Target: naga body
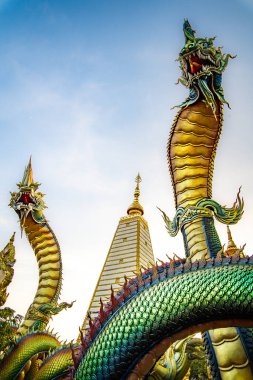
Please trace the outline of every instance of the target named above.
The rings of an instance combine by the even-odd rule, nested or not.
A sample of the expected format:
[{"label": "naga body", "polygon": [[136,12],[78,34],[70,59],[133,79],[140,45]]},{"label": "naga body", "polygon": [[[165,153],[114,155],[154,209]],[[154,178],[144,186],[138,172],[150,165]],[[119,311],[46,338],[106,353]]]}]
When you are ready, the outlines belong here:
[{"label": "naga body", "polygon": [[[215,48],[213,44],[214,38],[197,38],[188,21],[186,19],[184,23],[185,45],[179,55],[182,76],[179,81],[190,89],[189,97],[181,105],[172,127],[168,143],[168,159],[177,210],[176,215],[172,223],[164,212],[163,214],[168,231],[173,236],[181,229],[184,241],[186,257],[194,261],[206,257],[214,257],[223,253],[219,237],[214,225],[214,217],[222,223],[233,224],[239,220],[243,212],[243,203],[238,192],[236,203],[230,209],[223,207],[211,199],[212,193],[212,181],[214,160],[223,122],[222,106],[226,102],[221,85],[222,74],[227,65],[229,58],[234,58],[229,54],[223,55],[220,48]],[[215,330],[205,334],[205,339],[212,348],[212,359],[211,364],[214,379],[231,379],[235,376],[247,379],[253,379],[253,373],[250,366],[249,356],[245,348],[246,344],[239,329],[234,328]]]},{"label": "naga body", "polygon": [[204,257],[215,257],[222,248],[219,238],[214,225],[214,216],[222,223],[231,224],[235,223],[241,218],[243,211],[243,203],[238,192],[237,201],[232,208],[223,207],[212,199],[212,181],[215,155],[223,123],[222,106],[226,102],[221,85],[222,74],[227,65],[230,55],[222,55],[220,48],[216,49],[213,45],[213,38],[197,38],[187,19],[184,23],[185,45],[179,55],[180,66],[182,71],[182,77],[178,80],[189,88],[190,93],[188,98],[180,105],[180,109],[173,123],[168,141],[167,154],[177,211],[175,218],[171,222],[164,212],[163,215],[170,236],[175,236],[180,229],[183,234],[186,256],[195,260]]},{"label": "naga body", "polygon": [[252,317],[252,275],[251,258],[242,258],[235,256],[231,258],[220,258],[203,261],[189,262],[176,265],[172,263],[148,270],[137,278],[130,281],[125,287],[101,313],[93,322],[89,333],[83,340],[83,357],[75,375],[75,380],[108,379],[127,379],[132,380],[143,379],[152,368],[160,357],[173,342],[196,332],[203,331],[211,327],[223,327],[231,324],[249,326],[253,326]]},{"label": "naga body", "polygon": [[[58,303],[61,289],[62,279],[62,264],[60,247],[55,235],[44,216],[43,211],[46,207],[43,198],[43,194],[38,191],[39,184],[33,180],[32,164],[30,160],[24,172],[23,180],[18,184],[19,191],[11,193],[11,197],[10,206],[17,212],[20,222],[21,230],[24,231],[35,253],[39,269],[39,281],[37,291],[33,301],[26,313],[24,320],[18,330],[16,336],[17,343],[10,350],[0,365],[0,374],[1,379],[9,380],[18,378],[20,380],[25,378],[34,380],[35,376],[31,375],[36,367],[36,374],[39,370],[44,358],[48,355],[50,350],[60,347],[59,340],[51,334],[46,333],[40,334],[38,331],[44,332],[51,317],[64,309],[73,306],[65,302]],[[69,360],[66,361],[64,369],[69,365]],[[68,348],[71,357],[71,351],[69,347]]]},{"label": "naga body", "polygon": [[62,279],[62,264],[60,247],[55,235],[42,212],[46,206],[43,199],[43,194],[37,191],[39,184],[34,182],[31,163],[31,159],[26,167],[22,181],[18,185],[20,191],[11,193],[11,198],[10,205],[18,214],[20,221],[21,230],[24,231],[35,253],[39,268],[39,282],[37,291],[33,301],[26,314],[23,322],[18,331],[18,335],[23,335],[32,330],[39,330],[43,331],[46,327],[52,315],[56,314],[63,309],[71,305],[64,303],[58,304],[58,300],[60,295]]},{"label": "naga body", "polygon": [[[247,327],[253,327],[253,257],[242,257],[238,254],[224,258],[221,244],[214,225],[214,218],[226,224],[236,223],[243,214],[243,202],[238,194],[235,204],[230,208],[223,207],[211,198],[214,159],[222,124],[222,106],[225,101],[221,84],[221,77],[231,56],[222,54],[220,49],[213,46],[213,39],[197,38],[189,23],[185,20],[184,27],[186,42],[180,54],[182,77],[179,81],[190,89],[190,95],[182,105],[173,125],[168,144],[168,158],[177,208],[176,215],[172,221],[163,213],[168,231],[174,236],[181,228],[185,245],[186,259],[161,264],[138,274],[136,278],[127,279],[122,289],[115,295],[112,289],[111,301],[105,306],[102,301],[99,315],[89,323],[89,329],[86,335],[81,334],[81,346],[63,347],[49,334],[41,332],[30,332],[19,339],[16,345],[6,356],[0,366],[1,380],[23,379],[44,380],[69,378],[72,374],[75,380],[113,380],[123,379],[134,380],[157,376],[157,363],[167,349],[177,341],[197,332],[211,331],[204,338],[213,360],[212,367],[217,369],[217,375],[213,373],[213,379],[251,379],[252,375],[245,342],[242,338],[243,333],[252,342],[251,331]],[[40,268],[46,268],[40,275],[39,287],[34,300],[32,313],[28,312],[20,333],[24,334],[30,329],[43,330],[54,311],[62,307],[57,304],[61,282],[60,250],[57,241],[42,212],[44,205],[41,194],[36,192],[38,185],[33,180],[29,163],[18,193],[12,194],[11,206],[17,211],[23,228],[36,253]],[[41,355],[47,354],[50,347],[57,350],[43,361]],[[235,363],[233,355],[236,346],[240,353]],[[219,352],[220,348],[227,351],[223,361]],[[242,326],[241,330],[227,326]],[[72,364],[71,374],[67,369]],[[43,364],[38,366],[38,358]]]}]

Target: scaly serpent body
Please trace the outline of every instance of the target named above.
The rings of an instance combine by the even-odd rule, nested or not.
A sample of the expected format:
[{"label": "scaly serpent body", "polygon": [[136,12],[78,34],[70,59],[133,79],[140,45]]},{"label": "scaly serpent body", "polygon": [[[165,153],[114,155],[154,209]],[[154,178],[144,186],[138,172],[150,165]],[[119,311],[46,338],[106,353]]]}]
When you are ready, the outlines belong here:
[{"label": "scaly serpent body", "polygon": [[[213,165],[217,146],[222,126],[222,105],[217,104],[215,114],[205,101],[201,99],[198,102],[191,105],[179,112],[172,127],[168,144],[168,160],[174,191],[176,206],[186,208],[189,206],[195,206],[202,198],[211,198],[212,188],[212,183]],[[195,223],[190,222],[183,225],[181,229],[184,238],[184,242],[187,256],[192,258],[199,259],[204,255],[215,256],[217,252],[222,248],[217,234],[214,232],[209,240],[206,230],[214,229],[212,215],[208,218],[196,218]],[[208,223],[208,228],[205,228],[205,222]]]},{"label": "scaly serpent body", "polygon": [[[194,261],[206,257],[214,257],[222,251],[220,240],[214,225],[212,203],[217,207],[217,203],[211,200],[213,167],[216,150],[221,130],[223,118],[222,113],[222,103],[225,103],[221,86],[221,75],[227,64],[229,56],[221,56],[220,50],[214,48],[212,39],[197,39],[189,23],[185,20],[184,27],[186,43],[180,54],[180,60],[184,78],[181,82],[190,88],[190,96],[182,105],[172,128],[168,144],[168,160],[174,191],[178,218],[177,222],[183,235],[186,256]],[[218,380],[226,380],[239,377],[247,379],[253,379],[253,373],[250,367],[249,359],[245,349],[246,345],[240,337],[240,330],[233,327],[227,329],[210,331],[205,337],[212,347],[214,360],[211,364],[213,368],[213,379]],[[229,212],[234,215],[219,220],[228,224],[237,222],[241,218],[243,205],[238,194],[238,203]],[[167,217],[169,233],[171,224]],[[215,371],[215,367],[220,369]],[[204,206],[205,210],[200,206]]]},{"label": "scaly serpent body", "polygon": [[31,364],[32,359],[37,358],[39,354],[47,353],[50,350],[55,349],[60,346],[59,342],[54,336],[40,332],[35,333],[30,333],[20,338],[15,346],[11,349],[9,353],[5,358],[0,365],[0,376],[1,380],[15,380],[18,375],[20,379],[24,379],[26,373],[29,369]]},{"label": "scaly serpent body", "polygon": [[[233,265],[231,258],[199,262],[193,264],[187,263],[175,268],[173,265],[161,268],[156,271],[150,271],[137,280],[130,280],[129,289],[132,293],[121,301],[105,324],[95,320],[93,324],[97,326],[97,334],[93,332],[94,335],[75,376],[75,380],[107,379],[142,379],[169,345],[180,337],[184,337],[196,331],[202,331],[210,327],[226,325],[233,323],[251,326],[253,313],[252,303],[253,277],[253,269],[250,263],[252,258],[240,259],[236,257]],[[118,298],[122,300],[122,293]]]},{"label": "scaly serpent body", "polygon": [[33,220],[31,215],[28,215],[23,227],[29,241],[35,253],[39,269],[39,282],[36,294],[32,304],[29,308],[24,321],[19,331],[20,334],[24,334],[31,329],[33,325],[36,329],[43,330],[46,326],[51,315],[47,310],[43,310],[44,304],[50,304],[56,306],[60,294],[62,278],[62,268],[60,247],[54,234],[47,222],[40,224],[37,223]]},{"label": "scaly serpent body", "polygon": [[64,302],[58,305],[57,303],[60,295],[62,279],[62,271],[61,252],[58,242],[43,213],[43,209],[46,207],[43,198],[43,194],[37,191],[39,184],[34,182],[32,170],[31,159],[25,170],[23,179],[18,185],[20,191],[11,193],[11,197],[10,206],[18,213],[20,221],[21,229],[24,230],[31,245],[35,253],[39,268],[39,282],[37,291],[35,297],[26,314],[25,319],[17,333],[19,335],[23,335],[29,331],[33,330],[38,330],[43,331],[46,327],[52,315],[59,313],[62,309],[73,306]]},{"label": "scaly serpent body", "polygon": [[[66,308],[71,307],[73,303],[69,304],[65,302],[57,303],[60,295],[62,279],[62,272],[61,251],[56,237],[45,218],[42,211],[45,207],[42,194],[36,191],[39,185],[33,181],[31,159],[24,173],[23,181],[18,185],[20,190],[18,193],[12,193],[10,205],[18,213],[22,230],[24,230],[29,241],[35,253],[39,269],[39,282],[37,291],[33,301],[27,312],[24,320],[17,333],[17,337],[24,336],[7,354],[0,365],[0,377],[7,380],[14,379],[23,380],[21,379],[33,380],[39,373],[43,379],[43,375],[48,366],[44,366],[42,371],[40,371],[41,359],[40,355],[42,351],[41,347],[46,347],[43,350],[48,357],[49,351],[60,346],[59,342],[55,337],[48,334],[42,334],[37,331],[44,331],[51,317]],[[58,353],[51,356],[51,365],[52,379],[59,370],[62,374],[69,368],[69,360],[66,359],[72,356],[70,346],[61,351],[65,353],[59,356],[64,359],[60,360]]]},{"label": "scaly serpent body", "polygon": [[[209,332],[212,345],[219,369],[218,375],[223,379],[253,379],[249,362],[241,340],[241,330],[231,326],[253,327],[253,258],[236,256],[226,258],[222,256],[220,241],[214,226],[214,217],[225,223],[236,223],[241,217],[243,210],[243,203],[238,194],[237,201],[231,209],[221,206],[211,198],[211,189],[213,162],[222,124],[222,103],[226,103],[221,86],[221,75],[227,64],[229,56],[224,57],[218,49],[214,49],[212,39],[196,39],[189,23],[185,21],[184,28],[186,39],[186,45],[181,53],[181,62],[184,73],[180,81],[190,88],[190,97],[181,105],[182,109],[175,120],[169,144],[169,159],[177,209],[176,216],[172,222],[163,214],[169,232],[174,236],[180,228],[184,237],[187,260],[155,266],[125,283],[123,289],[115,296],[112,290],[111,302],[104,307],[102,303],[99,316],[94,320],[90,320],[90,328],[86,336],[82,338],[82,352],[77,352],[77,357],[73,356],[74,365],[76,369],[75,380],[143,379],[149,372],[168,347],[174,342],[196,332],[219,328],[215,333]],[[36,243],[36,238],[47,232],[42,229],[46,222],[38,207],[33,190],[27,195],[24,188],[21,196],[14,197],[23,227],[32,241],[41,261],[41,267],[49,265],[41,252],[49,247],[43,239]],[[63,376],[70,361],[70,349],[62,349],[47,359],[37,373],[35,379],[48,380]],[[13,378],[26,373],[24,367],[39,350],[39,344],[35,351],[31,351],[29,344],[20,357],[16,353],[22,346],[21,340],[1,364],[0,371],[13,374]],[[31,325],[37,328],[44,328],[45,324],[40,315],[35,317]],[[42,230],[34,230],[28,226],[31,215],[33,220],[41,225]],[[52,305],[47,303],[39,306],[39,312],[44,311],[49,315]],[[45,295],[40,285],[35,298],[36,302]],[[223,358],[219,352],[220,346],[226,354]],[[234,356],[235,347],[241,355]],[[15,374],[11,370],[15,365]]]},{"label": "scaly serpent body", "polygon": [[195,205],[200,199],[212,196],[212,182],[213,166],[217,144],[221,133],[223,116],[222,115],[222,105],[217,104],[215,116],[210,106],[205,101],[200,99],[197,103],[190,105],[186,108],[181,110],[177,115],[173,125],[168,143],[168,157],[175,197],[176,207],[191,205]]}]

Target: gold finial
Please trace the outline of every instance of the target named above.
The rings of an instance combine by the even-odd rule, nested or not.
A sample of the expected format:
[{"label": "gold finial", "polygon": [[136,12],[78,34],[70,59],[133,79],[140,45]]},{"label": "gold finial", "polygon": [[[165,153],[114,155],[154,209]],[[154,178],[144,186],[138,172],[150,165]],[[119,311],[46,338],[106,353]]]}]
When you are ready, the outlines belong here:
[{"label": "gold finial", "polygon": [[228,243],[226,251],[224,253],[225,256],[231,256],[235,254],[238,250],[238,249],[236,245],[233,240],[232,236],[231,231],[228,225],[227,224],[227,229]]},{"label": "gold finial", "polygon": [[135,189],[134,196],[134,197],[137,202],[140,194],[140,190],[139,187],[140,183],[142,180],[140,175],[139,172],[135,180],[137,184]]},{"label": "gold finial", "polygon": [[227,229],[228,241],[228,248],[232,248],[236,247],[236,246],[232,238],[231,229],[230,231],[229,225],[227,225]]},{"label": "gold finial", "polygon": [[135,180],[137,184],[135,189],[134,196],[134,200],[133,202],[127,210],[128,215],[143,215],[144,213],[143,207],[141,206],[139,202],[140,190],[139,185],[142,180],[140,175],[139,172]]}]

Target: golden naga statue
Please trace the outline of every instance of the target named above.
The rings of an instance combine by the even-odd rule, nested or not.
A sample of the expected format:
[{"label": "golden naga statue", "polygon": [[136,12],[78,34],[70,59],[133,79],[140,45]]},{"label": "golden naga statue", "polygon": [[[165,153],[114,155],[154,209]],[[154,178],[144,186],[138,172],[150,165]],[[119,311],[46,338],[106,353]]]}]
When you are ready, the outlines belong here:
[{"label": "golden naga statue", "polygon": [[[189,376],[188,369],[196,358],[204,360],[204,345],[209,361],[213,380],[253,380],[253,336],[252,332],[253,322],[253,256],[244,256],[243,248],[238,250],[231,241],[228,251],[224,252],[215,225],[215,219],[228,225],[238,223],[243,213],[243,201],[239,192],[232,208],[224,207],[212,198],[212,178],[215,155],[223,121],[222,108],[225,101],[221,84],[222,75],[232,55],[222,55],[221,48],[215,48],[213,38],[198,38],[186,19],[184,25],[185,44],[179,55],[182,72],[180,82],[189,88],[190,94],[182,104],[173,124],[168,143],[168,161],[175,195],[176,215],[172,221],[163,211],[163,216],[169,233],[174,237],[180,229],[183,235],[186,257],[173,259],[166,263],[162,262],[139,272],[131,279],[126,277],[124,285],[117,293],[112,290],[110,300],[106,305],[102,300],[98,316],[89,318],[89,327],[86,333],[80,332],[80,342],[63,346],[54,335],[45,330],[50,317],[62,309],[72,305],[65,303],[58,304],[62,279],[61,271],[62,267],[60,248],[57,240],[43,213],[45,206],[42,195],[38,190],[39,184],[33,181],[31,162],[27,166],[23,179],[18,185],[18,191],[12,194],[10,205],[18,214],[21,226],[34,250],[39,268],[39,285],[33,302],[17,335],[21,335],[0,363],[0,380],[51,380],[55,379],[100,380],[178,379]],[[137,187],[134,201],[128,213],[142,213],[139,204]],[[193,337],[196,332],[202,332],[203,342]]]}]

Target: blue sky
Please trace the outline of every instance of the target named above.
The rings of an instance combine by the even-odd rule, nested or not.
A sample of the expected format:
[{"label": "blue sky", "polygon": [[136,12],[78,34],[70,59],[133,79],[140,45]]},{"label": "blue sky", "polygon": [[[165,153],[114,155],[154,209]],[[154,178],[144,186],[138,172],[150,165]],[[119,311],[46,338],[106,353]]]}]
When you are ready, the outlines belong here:
[{"label": "blue sky", "polygon": [[[62,249],[64,272],[62,300],[77,300],[73,308],[55,318],[53,324],[64,338],[76,337],[119,219],[132,201],[135,176],[139,170],[143,179],[141,186],[141,199],[149,225],[155,256],[165,260],[165,254],[174,252],[183,256],[182,236],[171,239],[166,232],[157,205],[173,217],[175,210],[166,160],[166,144],[170,127],[176,112],[171,107],[182,102],[187,95],[187,89],[174,85],[180,74],[176,58],[184,43],[182,28],[183,19],[187,17],[199,36],[217,36],[217,45],[224,46],[224,52],[237,53],[237,58],[230,63],[224,75],[223,88],[232,110],[225,109],[224,127],[216,158],[213,187],[213,198],[222,204],[232,205],[240,184],[245,201],[245,213],[241,222],[231,230],[238,245],[247,243],[246,251],[249,255],[253,248],[251,228],[253,207],[252,158],[252,74],[253,0],[215,1],[201,4],[197,1],[136,0],[80,1],[0,0],[0,124],[1,138],[0,161],[0,217],[1,243],[3,247],[14,230],[18,231],[17,218],[13,210],[8,208],[9,191],[14,191],[31,153],[32,154],[35,179],[42,183],[41,189],[46,195],[46,215],[60,242]],[[25,237],[21,240],[19,232],[16,239],[17,253],[14,279],[9,291],[8,305],[24,314],[36,291],[38,275],[35,259]],[[217,225],[222,241],[226,243],[226,227]]]}]

